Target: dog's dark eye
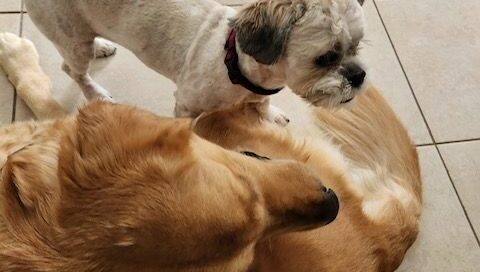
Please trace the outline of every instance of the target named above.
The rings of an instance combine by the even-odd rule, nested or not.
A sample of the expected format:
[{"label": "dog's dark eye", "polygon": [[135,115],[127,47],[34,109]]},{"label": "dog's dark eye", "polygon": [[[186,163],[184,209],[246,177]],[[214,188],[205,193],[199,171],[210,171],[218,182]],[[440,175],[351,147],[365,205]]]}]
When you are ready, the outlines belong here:
[{"label": "dog's dark eye", "polygon": [[341,56],[340,53],[334,51],[330,51],[325,54],[319,57],[315,60],[315,64],[319,66],[324,67],[332,66],[336,64],[340,61]]},{"label": "dog's dark eye", "polygon": [[263,156],[261,156],[253,152],[247,151],[242,151],[241,153],[247,156],[255,158],[259,160],[270,160],[270,158]]}]

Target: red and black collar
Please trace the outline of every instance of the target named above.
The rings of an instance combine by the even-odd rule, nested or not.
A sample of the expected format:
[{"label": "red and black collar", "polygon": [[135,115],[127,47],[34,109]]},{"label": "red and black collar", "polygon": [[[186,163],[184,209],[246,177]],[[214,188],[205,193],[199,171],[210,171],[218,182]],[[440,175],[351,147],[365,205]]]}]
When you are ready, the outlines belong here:
[{"label": "red and black collar", "polygon": [[236,34],[235,30],[232,30],[227,40],[225,45],[225,49],[227,52],[225,58],[225,64],[228,70],[228,73],[230,80],[233,84],[238,84],[256,94],[263,95],[272,95],[277,93],[284,88],[280,88],[271,90],[265,89],[259,86],[254,84],[245,77],[241,72],[238,63],[238,55],[236,49],[236,44],[235,40],[236,38]]}]

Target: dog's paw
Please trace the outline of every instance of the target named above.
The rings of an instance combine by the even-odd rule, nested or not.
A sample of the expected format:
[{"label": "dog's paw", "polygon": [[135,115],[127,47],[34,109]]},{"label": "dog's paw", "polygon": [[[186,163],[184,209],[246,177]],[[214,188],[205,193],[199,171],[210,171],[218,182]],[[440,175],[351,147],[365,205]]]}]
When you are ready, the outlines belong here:
[{"label": "dog's paw", "polygon": [[272,105],[269,105],[268,111],[265,117],[268,121],[273,122],[283,127],[287,125],[290,121],[290,120],[283,111],[279,108]]},{"label": "dog's paw", "polygon": [[92,83],[91,87],[93,87],[93,91],[88,94],[84,92],[88,100],[93,100],[95,99],[106,102],[114,103],[116,102],[110,92],[108,91],[98,84],[92,80],[91,85]]},{"label": "dog's paw", "polygon": [[97,99],[104,102],[115,103],[117,102],[113,99],[113,97],[111,96],[99,96]]},{"label": "dog's paw", "polygon": [[85,96],[89,101],[91,100],[95,100],[95,99],[107,102],[114,103],[115,103],[115,100],[114,100],[112,95],[108,91],[98,84],[92,80],[91,80],[87,86],[81,86]]},{"label": "dog's paw", "polygon": [[0,65],[9,76],[13,76],[17,73],[21,71],[25,70],[33,66],[38,66],[38,62],[39,58],[38,54],[32,42],[24,38],[19,37],[15,34],[4,32],[6,33],[0,33]]},{"label": "dog's paw", "polygon": [[115,54],[117,49],[116,48],[113,43],[109,41],[102,38],[96,38],[94,42],[95,42],[95,57],[98,58],[103,58],[111,56]]}]

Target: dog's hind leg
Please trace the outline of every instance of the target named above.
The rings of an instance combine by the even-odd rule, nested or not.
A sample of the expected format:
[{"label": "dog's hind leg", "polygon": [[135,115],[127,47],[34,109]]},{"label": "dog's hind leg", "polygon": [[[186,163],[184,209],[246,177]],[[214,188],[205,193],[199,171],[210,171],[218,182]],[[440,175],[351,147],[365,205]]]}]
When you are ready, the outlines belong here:
[{"label": "dog's hind leg", "polygon": [[55,43],[60,53],[64,59],[64,63],[62,64],[62,68],[80,87],[88,100],[99,99],[107,101],[113,101],[112,97],[109,92],[102,87],[93,80],[88,73],[91,60],[93,60],[95,56],[95,42],[94,40],[86,42],[78,42],[72,41],[66,46]]},{"label": "dog's hind leg", "polygon": [[39,65],[39,56],[34,46],[29,40],[22,38],[10,33],[0,33],[0,65],[16,89],[18,95],[25,102],[38,119],[56,118],[64,116],[66,113],[64,110],[53,98],[50,91],[50,82],[48,77],[43,71]]}]

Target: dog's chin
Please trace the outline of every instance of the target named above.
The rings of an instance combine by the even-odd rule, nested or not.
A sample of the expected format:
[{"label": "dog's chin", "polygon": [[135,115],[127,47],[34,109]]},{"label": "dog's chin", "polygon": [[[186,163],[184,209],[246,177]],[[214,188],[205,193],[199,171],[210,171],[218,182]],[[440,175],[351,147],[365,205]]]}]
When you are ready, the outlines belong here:
[{"label": "dog's chin", "polygon": [[353,87],[350,83],[348,79],[337,73],[335,73],[331,76],[325,76],[308,89],[302,89],[300,88],[296,91],[293,87],[292,89],[295,93],[302,97],[305,101],[311,105],[328,109],[336,109],[346,107],[350,107],[350,105],[354,104],[356,96],[365,88],[365,81],[360,87]]},{"label": "dog's chin", "polygon": [[341,107],[348,106],[354,102],[356,95],[360,92],[360,88],[353,88],[348,84],[343,84],[340,86],[330,86],[327,88],[316,90],[311,92],[309,96],[305,96],[304,98],[307,102],[316,107],[320,107],[330,109],[335,109]]}]

